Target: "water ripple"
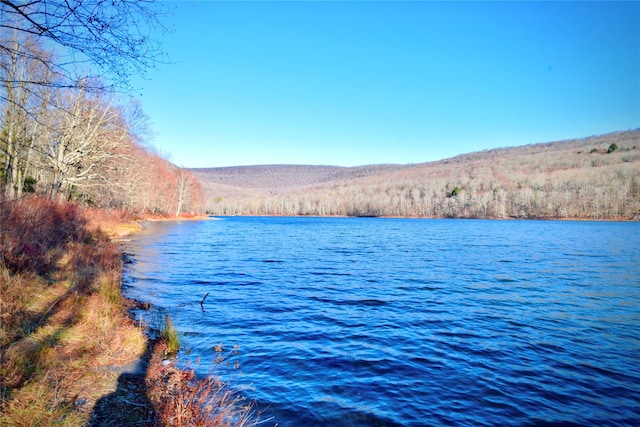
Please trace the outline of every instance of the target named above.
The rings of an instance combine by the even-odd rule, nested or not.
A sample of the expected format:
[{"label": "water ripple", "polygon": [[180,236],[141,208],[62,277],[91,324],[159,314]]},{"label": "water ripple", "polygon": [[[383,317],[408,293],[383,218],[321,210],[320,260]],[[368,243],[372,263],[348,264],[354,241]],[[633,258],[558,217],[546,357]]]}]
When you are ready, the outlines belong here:
[{"label": "water ripple", "polygon": [[[246,392],[281,426],[346,426],[503,425],[507,426],[576,425],[640,425],[640,281],[640,226],[634,223],[296,218],[231,218],[222,221],[183,223],[154,223],[130,241],[123,285],[127,294],[170,311],[191,354],[180,353],[180,362],[194,365],[196,358],[214,361],[218,344],[240,350],[226,353],[228,363],[220,370],[250,386]],[[210,293],[202,311],[199,303],[206,292]],[[230,368],[238,362],[242,375]],[[211,367],[205,362],[200,369],[206,373]]]}]

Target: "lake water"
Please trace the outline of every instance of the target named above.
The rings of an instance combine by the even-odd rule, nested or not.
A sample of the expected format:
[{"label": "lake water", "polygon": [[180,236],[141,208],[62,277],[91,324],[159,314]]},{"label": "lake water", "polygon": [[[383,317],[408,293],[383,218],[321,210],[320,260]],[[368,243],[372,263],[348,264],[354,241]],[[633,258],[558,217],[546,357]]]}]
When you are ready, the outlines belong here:
[{"label": "lake water", "polygon": [[248,398],[256,400],[269,426],[343,426],[552,425],[640,425],[640,223],[284,217],[231,217],[212,221],[150,223],[124,247],[134,261],[126,266],[123,282],[127,296],[149,302],[171,314],[181,335],[184,350],[178,358],[206,375],[221,343],[230,365],[238,364],[240,369],[223,368]]}]

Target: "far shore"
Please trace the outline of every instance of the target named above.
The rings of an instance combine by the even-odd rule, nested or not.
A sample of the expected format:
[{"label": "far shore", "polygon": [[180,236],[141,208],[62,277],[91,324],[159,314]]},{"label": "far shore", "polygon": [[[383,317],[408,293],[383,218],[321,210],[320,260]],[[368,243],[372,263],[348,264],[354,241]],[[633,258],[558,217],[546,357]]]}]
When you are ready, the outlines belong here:
[{"label": "far shore", "polygon": [[169,217],[154,219],[142,219],[149,221],[211,220],[217,218],[240,217],[272,217],[295,218],[371,218],[394,219],[442,219],[465,220],[487,220],[514,221],[518,220],[523,221],[564,221],[587,222],[640,222],[640,213],[635,217],[631,218],[623,217],[602,217],[598,218],[584,217],[501,217],[495,216],[479,217],[475,216],[465,217],[428,216],[395,216],[353,215],[296,215],[274,214],[244,214],[240,215],[232,214],[220,214],[200,215],[190,218],[173,218]]}]

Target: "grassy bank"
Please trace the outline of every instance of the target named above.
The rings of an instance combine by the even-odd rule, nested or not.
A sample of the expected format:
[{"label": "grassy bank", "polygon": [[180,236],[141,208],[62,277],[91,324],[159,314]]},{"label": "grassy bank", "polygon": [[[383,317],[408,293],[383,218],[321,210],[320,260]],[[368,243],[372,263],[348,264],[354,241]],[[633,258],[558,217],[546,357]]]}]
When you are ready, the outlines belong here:
[{"label": "grassy bank", "polygon": [[[241,406],[225,384],[214,378],[196,380],[192,372],[181,371],[163,361],[167,352],[165,342],[149,340],[145,330],[130,317],[129,310],[134,303],[121,296],[122,257],[112,238],[134,231],[139,227],[132,217],[119,212],[107,212],[71,204],[35,198],[1,204],[0,217],[0,426],[160,425],[187,426],[254,425],[249,408]],[[122,367],[141,358],[147,367],[135,374],[125,376]]]}]

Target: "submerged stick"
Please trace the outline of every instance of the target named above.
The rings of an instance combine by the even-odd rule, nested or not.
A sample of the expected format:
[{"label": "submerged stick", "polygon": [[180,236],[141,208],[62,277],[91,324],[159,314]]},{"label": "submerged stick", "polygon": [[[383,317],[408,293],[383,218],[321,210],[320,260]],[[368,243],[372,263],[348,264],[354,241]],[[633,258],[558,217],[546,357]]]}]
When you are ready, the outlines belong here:
[{"label": "submerged stick", "polygon": [[201,307],[204,308],[203,305],[203,304],[208,296],[209,294],[209,293],[208,291],[200,303]]}]

